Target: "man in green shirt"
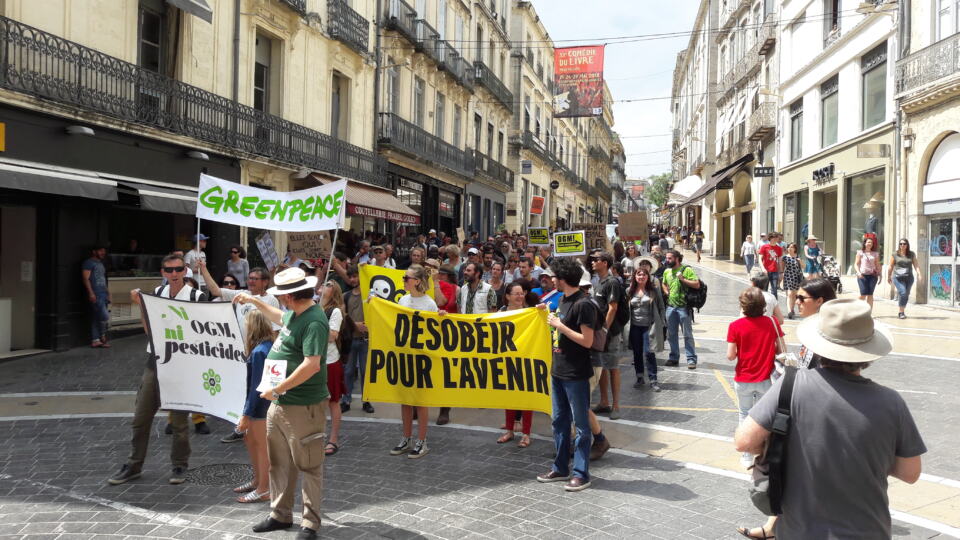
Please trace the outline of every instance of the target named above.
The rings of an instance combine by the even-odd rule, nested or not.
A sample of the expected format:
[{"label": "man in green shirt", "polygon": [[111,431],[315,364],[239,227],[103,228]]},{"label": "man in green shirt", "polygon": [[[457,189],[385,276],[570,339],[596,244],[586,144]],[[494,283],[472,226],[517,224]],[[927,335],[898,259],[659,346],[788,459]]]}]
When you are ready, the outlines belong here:
[{"label": "man in green shirt", "polygon": [[320,506],[322,491],[326,415],[329,397],[325,359],[329,335],[329,325],[325,312],[312,301],[318,278],[313,276],[307,277],[300,268],[291,268],[278,273],[274,278],[276,285],[266,292],[276,297],[288,311],[284,312],[266,303],[262,299],[245,294],[236,295],[234,301],[242,304],[253,303],[269,320],[283,325],[266,360],[263,381],[257,390],[264,390],[260,397],[273,401],[267,414],[267,433],[270,462],[271,515],[253,527],[253,531],[259,533],[290,528],[298,471],[302,474],[303,517],[297,538],[307,540],[316,538],[321,522]]},{"label": "man in green shirt", "polygon": [[692,316],[687,307],[685,299],[685,288],[699,288],[700,284],[698,276],[692,268],[682,266],[683,255],[675,250],[668,250],[666,254],[664,264],[665,269],[662,276],[662,285],[664,294],[667,298],[666,314],[670,354],[665,366],[677,366],[679,362],[679,329],[682,325],[684,337],[684,345],[688,369],[696,369],[698,360],[696,352],[692,328]]}]

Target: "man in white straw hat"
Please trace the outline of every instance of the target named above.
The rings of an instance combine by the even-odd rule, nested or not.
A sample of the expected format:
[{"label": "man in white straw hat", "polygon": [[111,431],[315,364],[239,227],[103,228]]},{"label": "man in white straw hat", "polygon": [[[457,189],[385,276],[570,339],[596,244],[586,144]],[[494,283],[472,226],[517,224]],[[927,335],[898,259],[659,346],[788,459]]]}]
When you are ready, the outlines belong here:
[{"label": "man in white straw hat", "polygon": [[267,416],[268,453],[270,460],[270,483],[271,515],[253,527],[254,532],[262,533],[292,527],[293,509],[298,472],[302,474],[303,514],[298,539],[308,540],[316,537],[320,525],[326,417],[329,397],[325,359],[329,334],[329,323],[324,312],[313,300],[317,279],[298,268],[291,268],[278,273],[274,278],[275,286],[268,289],[267,294],[275,296],[288,311],[284,312],[266,303],[262,298],[243,294],[237,295],[233,301],[241,304],[252,303],[272,322],[283,325],[266,360],[263,381],[258,389],[262,398],[272,401]]},{"label": "man in white straw hat", "polygon": [[[921,456],[926,448],[911,414],[899,393],[861,376],[861,371],[892,351],[892,337],[887,329],[874,324],[869,304],[855,299],[836,299],[823,304],[819,313],[804,320],[797,329],[798,339],[819,358],[820,369],[797,371],[790,408],[790,422],[787,438],[782,514],[772,531],[762,531],[764,536],[774,534],[779,540],[846,537],[867,538],[891,538],[891,521],[887,491],[888,475],[909,483],[917,482],[921,471]],[[736,432],[735,443],[737,451],[761,454],[771,433],[777,412],[782,377],[758,402]]]}]

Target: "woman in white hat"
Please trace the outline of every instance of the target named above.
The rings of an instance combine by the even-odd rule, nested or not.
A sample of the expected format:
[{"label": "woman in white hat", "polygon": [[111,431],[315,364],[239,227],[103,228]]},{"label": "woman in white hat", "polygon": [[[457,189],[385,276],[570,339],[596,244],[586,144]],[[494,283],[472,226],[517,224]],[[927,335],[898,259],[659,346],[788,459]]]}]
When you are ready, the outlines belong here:
[{"label": "woman in white hat", "polygon": [[811,234],[806,240],[806,243],[803,249],[805,264],[805,279],[812,279],[820,274],[821,270],[821,266],[818,258],[821,252],[817,243],[818,238]]}]

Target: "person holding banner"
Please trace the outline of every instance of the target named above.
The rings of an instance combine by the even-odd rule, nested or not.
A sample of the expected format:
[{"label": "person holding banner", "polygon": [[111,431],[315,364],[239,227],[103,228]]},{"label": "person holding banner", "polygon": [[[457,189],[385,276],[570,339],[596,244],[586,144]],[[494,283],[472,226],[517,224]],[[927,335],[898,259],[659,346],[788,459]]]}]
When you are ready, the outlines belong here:
[{"label": "person holding banner", "polygon": [[[417,439],[411,448],[412,427],[415,407],[410,405],[401,405],[403,437],[397,445],[390,451],[390,455],[399,455],[406,454],[411,459],[418,459],[430,452],[426,442],[429,414],[429,407],[416,407],[418,426],[418,434]],[[405,288],[408,292],[398,300],[398,304],[404,307],[422,311],[438,312],[438,307],[434,300],[426,294],[429,284],[429,275],[426,269],[418,264],[413,264],[406,271],[403,279]],[[444,310],[440,314],[447,314]]]},{"label": "person holding banner", "polygon": [[[130,456],[119,472],[107,480],[110,485],[119,485],[140,477],[148,447],[154,418],[161,404],[157,374],[157,357],[152,350],[152,346],[148,345],[148,359],[138,391],[132,427],[133,433]],[[159,287],[155,292],[157,296],[192,302],[205,301],[207,295],[185,284],[184,278],[187,268],[183,255],[171,254],[164,257],[161,262],[161,271],[168,283]],[[190,451],[187,411],[173,411],[169,419],[173,436],[170,455],[172,467],[169,484],[182,484],[186,479]],[[141,305],[140,290],[135,288],[131,293],[131,302],[137,305]],[[149,333],[149,328],[144,317],[144,311],[141,306],[141,322],[145,331]]]},{"label": "person holding banner", "polygon": [[[517,445],[520,448],[527,448],[531,443],[530,437],[532,426],[533,411],[527,410],[523,411],[509,410],[505,411],[505,420],[504,427],[507,431],[496,440],[499,445],[513,440],[515,436],[514,432],[515,420],[519,414],[521,418],[521,437]],[[518,310],[534,307],[539,303],[536,295],[527,289],[519,282],[515,282],[505,288],[505,305],[498,311],[502,312]]]},{"label": "person holding banner", "polygon": [[329,324],[323,310],[312,301],[318,278],[307,275],[299,268],[291,268],[278,273],[274,278],[276,285],[266,292],[275,296],[288,311],[283,312],[259,298],[244,294],[237,295],[233,302],[241,304],[253,303],[271,322],[283,325],[265,363],[264,377],[257,389],[262,391],[260,396],[273,402],[267,413],[267,437],[270,472],[271,515],[251,528],[256,533],[292,528],[293,507],[298,476],[302,475],[303,514],[300,531],[297,537],[308,540],[316,537],[321,523],[321,511],[326,413],[330,396],[326,385],[327,371],[323,359],[327,351]]},{"label": "person holding banner", "polygon": [[[339,408],[342,413],[349,411],[352,400],[352,395],[354,384],[359,373],[360,389],[362,394],[369,342],[368,329],[365,323],[358,268],[355,264],[346,269],[347,283],[350,288],[347,292],[344,301],[346,311],[354,327],[352,342],[348,359],[344,366],[344,391]],[[361,406],[365,413],[371,414],[376,411],[370,402],[364,401]]]},{"label": "person holding banner", "polygon": [[[593,342],[595,325],[602,316],[599,309],[579,287],[585,270],[574,258],[565,257],[557,259],[551,267],[557,287],[563,294],[558,313],[548,315],[548,324],[556,330],[558,335],[554,345],[552,372],[553,428],[556,450],[556,459],[550,471],[537,476],[539,482],[568,481],[563,488],[568,491],[580,491],[590,486],[589,465],[590,451],[593,437],[590,426],[590,379],[594,374],[590,348]],[[576,430],[573,473],[571,478],[570,463],[571,421],[575,424]]]},{"label": "person holding banner", "polygon": [[242,415],[238,423],[236,432],[241,433],[249,455],[254,472],[253,480],[233,489],[235,493],[244,494],[235,499],[240,503],[249,503],[269,501],[269,460],[267,446],[266,417],[270,402],[260,397],[260,393],[257,389],[261,381],[265,360],[277,335],[269,320],[259,311],[252,309],[243,320],[245,351],[247,355],[247,394]]}]

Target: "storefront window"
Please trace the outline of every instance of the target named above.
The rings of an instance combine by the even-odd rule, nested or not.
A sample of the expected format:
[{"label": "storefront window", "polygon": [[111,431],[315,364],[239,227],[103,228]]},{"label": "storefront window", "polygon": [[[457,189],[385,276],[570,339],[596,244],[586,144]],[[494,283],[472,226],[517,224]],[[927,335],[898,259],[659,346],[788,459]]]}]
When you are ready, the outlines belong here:
[{"label": "storefront window", "polygon": [[957,290],[956,276],[960,269],[960,265],[954,265],[958,247],[958,234],[957,227],[960,227],[960,219],[949,218],[931,219],[930,224],[929,253],[930,257],[929,276],[929,298],[931,303],[947,305],[960,301],[960,294]]},{"label": "storefront window", "polygon": [[861,249],[865,235],[875,235],[878,250],[882,250],[884,239],[884,191],[885,179],[884,172],[882,169],[852,178],[847,185],[847,209],[846,218],[849,234],[847,242],[847,253],[846,263],[849,268],[853,266],[857,251]]},{"label": "storefront window", "polygon": [[422,201],[423,195],[423,187],[421,184],[404,179],[400,179],[397,191],[397,197],[401,202],[422,215],[423,211]]}]

